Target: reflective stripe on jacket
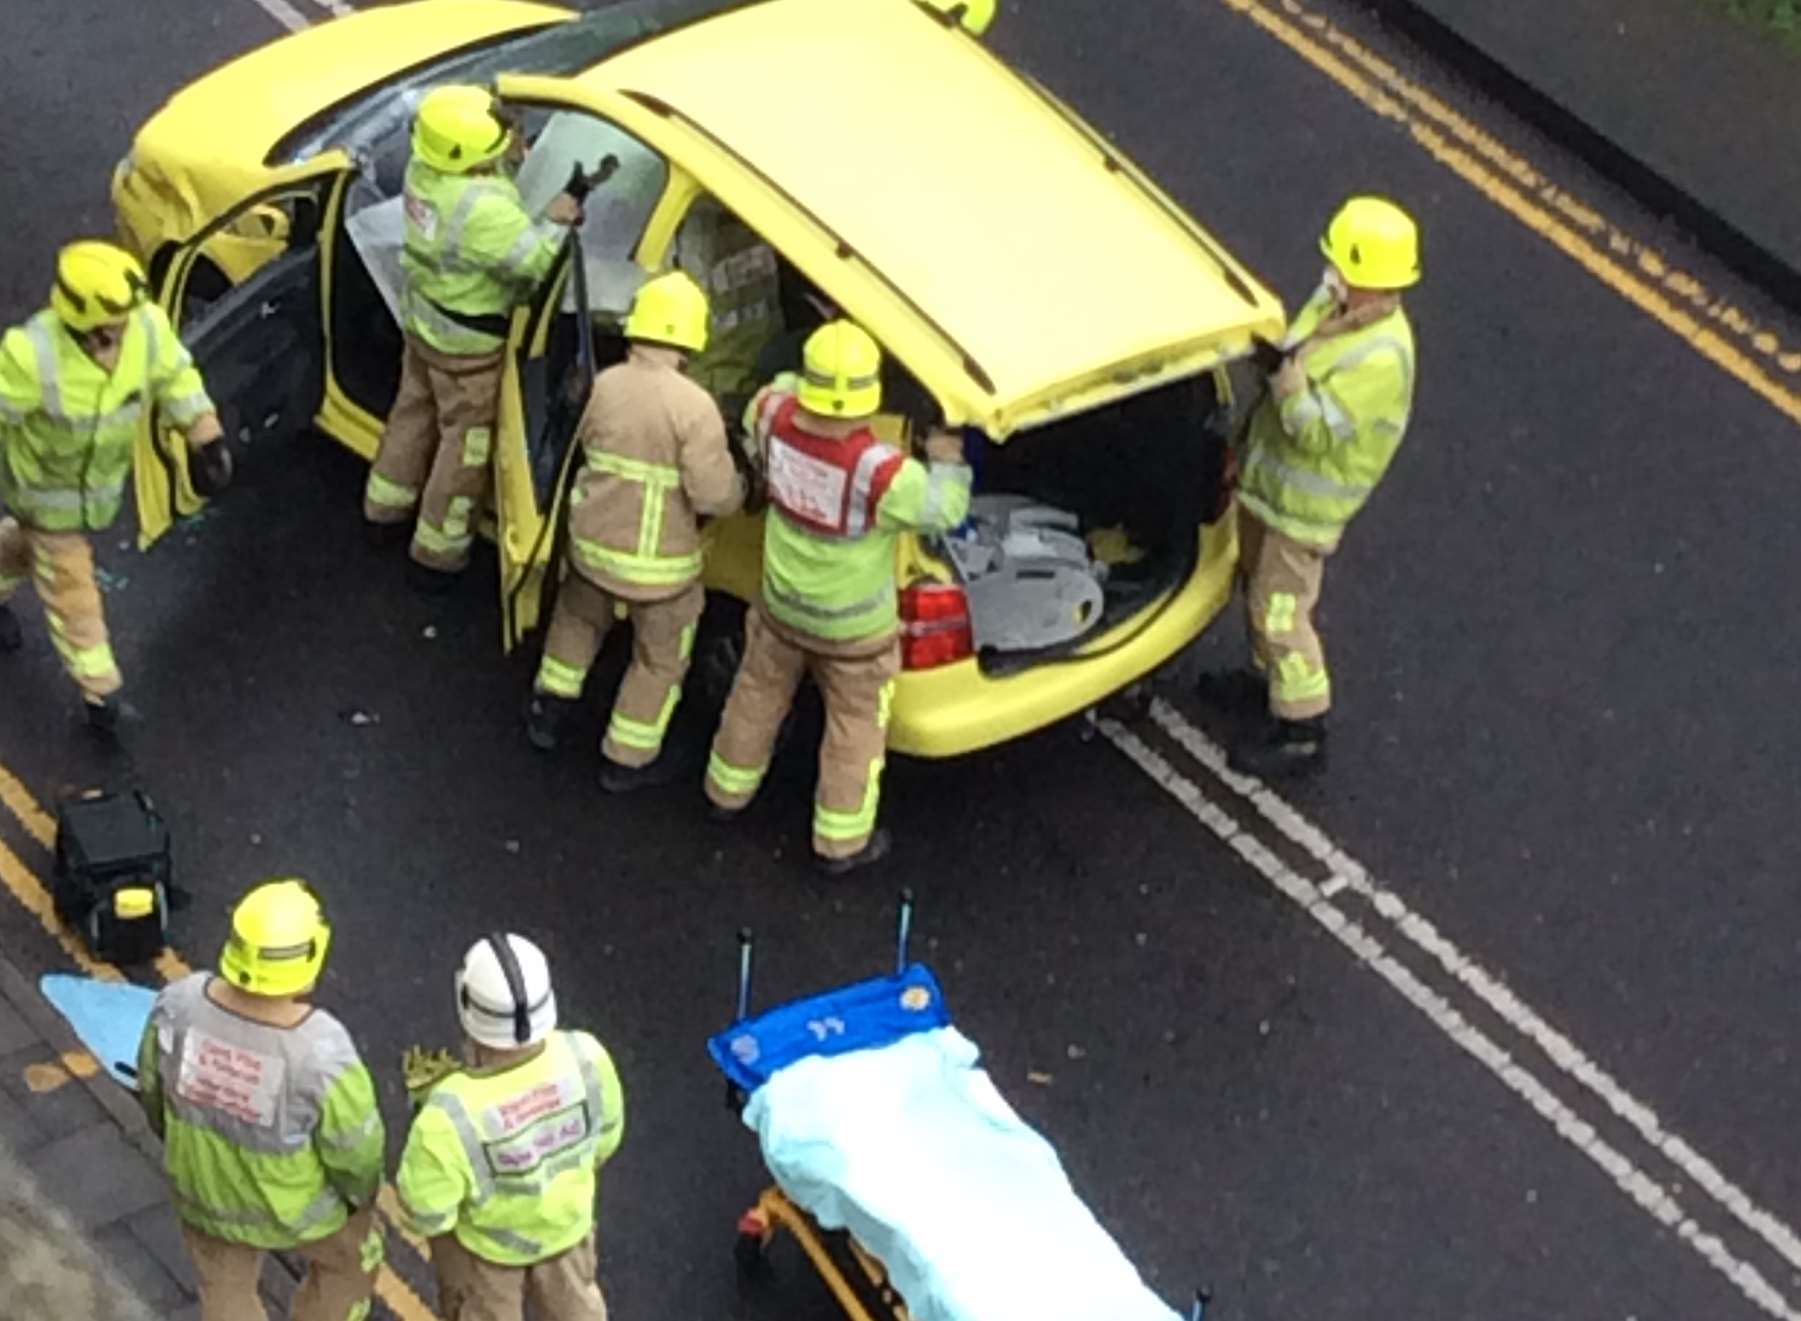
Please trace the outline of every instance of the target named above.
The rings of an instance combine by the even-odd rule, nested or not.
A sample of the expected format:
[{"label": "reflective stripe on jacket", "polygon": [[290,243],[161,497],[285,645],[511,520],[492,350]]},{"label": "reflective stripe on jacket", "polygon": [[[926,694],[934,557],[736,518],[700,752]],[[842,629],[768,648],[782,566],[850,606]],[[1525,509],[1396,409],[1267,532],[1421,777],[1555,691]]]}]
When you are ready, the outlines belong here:
[{"label": "reflective stripe on jacket", "polygon": [[524,207],[514,182],[500,175],[446,175],[415,158],[407,168],[404,193],[405,239],[401,259],[405,280],[402,303],[405,328],[439,351],[460,356],[490,354],[503,344],[506,334],[496,326],[479,330],[458,319],[504,318],[550,270],[567,231],[548,221],[534,222]]},{"label": "reflective stripe on jacket", "polygon": [[776,620],[801,634],[836,644],[883,637],[898,624],[895,572],[896,534],[907,531],[936,535],[956,527],[968,514],[972,476],[968,465],[933,463],[929,467],[879,440],[866,427],[841,440],[812,433],[803,426],[804,413],[781,377],[751,405],[756,447],[765,468],[772,506],[765,521],[763,592],[765,607]]},{"label": "reflective stripe on jacket", "polygon": [[1322,291],[1313,297],[1298,316],[1290,336],[1306,387],[1280,400],[1272,393],[1252,417],[1239,479],[1238,498],[1267,525],[1299,541],[1330,551],[1384,475],[1406,432],[1414,394],[1415,348],[1410,322],[1399,307],[1369,323],[1336,331],[1329,320],[1331,297]]},{"label": "reflective stripe on jacket", "polygon": [[432,1088],[409,1133],[396,1181],[403,1220],[413,1232],[430,1238],[454,1232],[459,1244],[478,1258],[501,1265],[527,1266],[555,1257],[583,1240],[593,1229],[598,1167],[619,1147],[624,1131],[624,1096],[614,1065],[602,1045],[588,1033],[557,1031],[548,1036],[543,1049],[521,1063],[497,1072],[464,1071],[452,1075]]},{"label": "reflective stripe on jacket", "polygon": [[205,1234],[264,1249],[287,1249],[335,1233],[353,1210],[373,1202],[381,1184],[385,1134],[371,1079],[344,1027],[329,1014],[316,1008],[295,1027],[282,1028],[246,1019],[212,1002],[205,993],[213,976],[199,971],[168,985],[157,998],[139,1052],[140,1103],[162,1140],[179,1219]]},{"label": "reflective stripe on jacket", "polygon": [[21,326],[9,329],[0,343],[0,497],[21,520],[44,531],[105,530],[118,518],[145,404],[155,401],[169,422],[185,431],[214,408],[192,359],[161,308],[147,303],[128,314],[116,366],[110,374],[92,359],[53,312],[43,309]]},{"label": "reflective stripe on jacket", "polygon": [[672,352],[634,349],[626,361],[606,369],[597,379],[577,432],[585,457],[570,496],[570,557],[578,573],[626,600],[661,600],[678,594],[701,574],[702,560],[698,516],[722,516],[738,511],[746,494],[728,449],[723,419],[713,398],[676,368]]}]

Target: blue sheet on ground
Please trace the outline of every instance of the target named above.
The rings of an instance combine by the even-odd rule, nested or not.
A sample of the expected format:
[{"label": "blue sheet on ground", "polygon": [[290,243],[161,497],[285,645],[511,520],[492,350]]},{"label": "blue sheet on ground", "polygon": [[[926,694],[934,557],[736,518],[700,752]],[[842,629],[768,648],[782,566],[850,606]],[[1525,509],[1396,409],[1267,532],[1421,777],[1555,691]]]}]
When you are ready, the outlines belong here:
[{"label": "blue sheet on ground", "polygon": [[135,1066],[139,1044],[157,994],[152,989],[125,982],[106,981],[63,974],[48,974],[40,979],[40,991],[71,1025],[85,1047],[124,1086],[136,1090]]},{"label": "blue sheet on ground", "polygon": [[771,1011],[716,1036],[709,1046],[724,1072],[752,1093],[742,1117],[758,1135],[766,1164],[782,1190],[827,1229],[847,1229],[883,1263],[915,1321],[1178,1321],[1175,1313],[1154,1294],[1073,1189],[1052,1147],[1012,1110],[981,1066],[976,1045],[951,1025],[930,971],[915,967],[902,977],[877,979]]}]

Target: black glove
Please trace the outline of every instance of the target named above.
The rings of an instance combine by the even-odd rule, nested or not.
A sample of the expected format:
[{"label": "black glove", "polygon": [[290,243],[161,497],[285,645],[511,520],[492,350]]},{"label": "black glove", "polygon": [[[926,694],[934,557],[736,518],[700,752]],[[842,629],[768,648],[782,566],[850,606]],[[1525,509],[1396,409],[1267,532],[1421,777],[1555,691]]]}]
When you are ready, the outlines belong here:
[{"label": "black glove", "polygon": [[222,437],[193,452],[189,472],[195,491],[201,496],[211,498],[223,492],[231,483],[235,465],[228,445]]},{"label": "black glove", "polygon": [[588,174],[583,171],[579,162],[573,164],[570,178],[563,191],[570,195],[578,203],[584,203],[593,189],[608,180],[621,167],[617,155],[609,154],[600,163],[593,174]]},{"label": "black glove", "polygon": [[1253,342],[1253,360],[1258,370],[1267,376],[1277,371],[1289,355],[1287,351],[1265,339],[1256,336]]},{"label": "black glove", "polygon": [[744,485],[745,495],[744,512],[756,513],[764,506],[765,498],[761,476],[745,448],[741,437],[734,434],[728,440],[728,451],[735,467]]}]

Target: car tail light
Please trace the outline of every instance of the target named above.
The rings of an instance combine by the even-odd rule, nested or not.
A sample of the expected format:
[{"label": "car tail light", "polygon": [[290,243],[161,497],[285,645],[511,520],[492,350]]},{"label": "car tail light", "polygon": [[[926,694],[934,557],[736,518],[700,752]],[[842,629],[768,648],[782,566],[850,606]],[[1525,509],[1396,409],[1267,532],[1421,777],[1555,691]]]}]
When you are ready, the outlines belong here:
[{"label": "car tail light", "polygon": [[899,595],[902,665],[907,670],[929,669],[958,661],[973,655],[974,650],[967,598],[961,586],[924,582],[905,588]]}]

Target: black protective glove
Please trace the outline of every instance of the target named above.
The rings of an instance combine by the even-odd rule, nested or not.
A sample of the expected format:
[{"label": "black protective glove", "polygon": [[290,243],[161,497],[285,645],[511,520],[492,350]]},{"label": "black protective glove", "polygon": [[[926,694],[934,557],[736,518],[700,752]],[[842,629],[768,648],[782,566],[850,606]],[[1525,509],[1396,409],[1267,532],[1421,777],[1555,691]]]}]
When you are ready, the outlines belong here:
[{"label": "black protective glove", "polygon": [[579,162],[572,165],[572,172],[564,191],[578,203],[584,203],[593,189],[607,181],[621,167],[617,155],[609,154],[600,163],[593,174],[584,173]]},{"label": "black protective glove", "polygon": [[741,437],[733,433],[728,439],[728,452],[744,486],[745,494],[744,513],[758,513],[766,504],[766,495],[760,474],[745,448]]},{"label": "black protective glove", "polygon": [[1252,358],[1258,370],[1267,376],[1276,372],[1289,355],[1283,348],[1261,337],[1254,337]]},{"label": "black protective glove", "polygon": [[235,465],[227,442],[222,437],[191,453],[190,475],[196,494],[209,498],[219,495],[231,484]]}]

